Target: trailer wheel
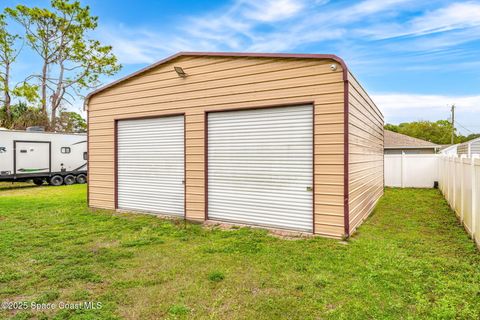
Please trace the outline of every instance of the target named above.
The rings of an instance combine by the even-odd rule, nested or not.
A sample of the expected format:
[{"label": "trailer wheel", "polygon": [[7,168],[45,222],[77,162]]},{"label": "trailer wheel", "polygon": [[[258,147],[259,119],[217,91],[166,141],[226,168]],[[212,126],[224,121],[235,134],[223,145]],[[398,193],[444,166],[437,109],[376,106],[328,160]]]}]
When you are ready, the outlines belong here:
[{"label": "trailer wheel", "polygon": [[75,177],[72,175],[68,175],[64,177],[64,184],[67,185],[71,185],[75,183],[76,181]]},{"label": "trailer wheel", "polygon": [[82,174],[79,174],[76,178],[76,182],[79,184],[85,184],[87,182],[87,178],[86,175]]},{"label": "trailer wheel", "polygon": [[58,175],[54,175],[54,176],[50,178],[49,183],[50,185],[55,186],[59,186],[63,184],[64,180],[62,176]]},{"label": "trailer wheel", "polygon": [[43,185],[44,181],[44,179],[40,178],[34,178],[33,181],[34,184],[38,186],[39,186]]}]

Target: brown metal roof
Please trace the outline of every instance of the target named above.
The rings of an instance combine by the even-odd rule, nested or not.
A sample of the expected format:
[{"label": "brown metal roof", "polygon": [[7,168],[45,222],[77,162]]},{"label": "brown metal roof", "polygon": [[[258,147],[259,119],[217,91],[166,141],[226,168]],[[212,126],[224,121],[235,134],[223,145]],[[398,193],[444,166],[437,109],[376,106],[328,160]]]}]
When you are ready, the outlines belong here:
[{"label": "brown metal roof", "polygon": [[436,148],[440,148],[440,145],[435,144],[431,142],[416,138],[406,135],[391,131],[387,130],[384,130],[384,149],[400,149],[405,148],[403,149],[414,148],[424,148],[429,149]]},{"label": "brown metal roof", "polygon": [[290,58],[323,59],[330,59],[335,61],[341,65],[344,71],[344,79],[345,81],[348,68],[342,58],[332,54],[300,54],[278,53],[251,53],[229,52],[180,52],[152,64],[126,76],[99,88],[91,92],[85,97],[84,104],[84,108],[88,105],[88,101],[92,96],[113,86],[145,72],[160,65],[182,56],[208,56],[231,57],[255,57],[278,58]]}]

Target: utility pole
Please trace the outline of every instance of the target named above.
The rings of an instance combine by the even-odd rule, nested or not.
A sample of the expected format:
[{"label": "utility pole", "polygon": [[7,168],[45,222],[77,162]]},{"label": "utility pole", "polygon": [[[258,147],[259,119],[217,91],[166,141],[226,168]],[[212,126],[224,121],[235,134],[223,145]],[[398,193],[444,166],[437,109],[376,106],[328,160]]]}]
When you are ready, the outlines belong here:
[{"label": "utility pole", "polygon": [[451,142],[452,146],[454,144],[455,130],[455,105],[453,104],[452,103],[451,110],[452,128],[451,138]]}]

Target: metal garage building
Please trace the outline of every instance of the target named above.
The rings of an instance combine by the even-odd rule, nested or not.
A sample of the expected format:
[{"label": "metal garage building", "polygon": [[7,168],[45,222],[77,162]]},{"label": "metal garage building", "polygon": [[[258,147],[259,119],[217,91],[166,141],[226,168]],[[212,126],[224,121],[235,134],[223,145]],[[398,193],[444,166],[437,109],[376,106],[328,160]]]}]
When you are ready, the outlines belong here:
[{"label": "metal garage building", "polygon": [[197,53],[189,52],[174,55],[87,95],[89,158],[89,207],[130,210],[182,217],[192,220],[213,220],[301,231],[338,238],[350,235],[370,213],[383,192],[383,116],[340,58],[332,55],[300,54]]}]

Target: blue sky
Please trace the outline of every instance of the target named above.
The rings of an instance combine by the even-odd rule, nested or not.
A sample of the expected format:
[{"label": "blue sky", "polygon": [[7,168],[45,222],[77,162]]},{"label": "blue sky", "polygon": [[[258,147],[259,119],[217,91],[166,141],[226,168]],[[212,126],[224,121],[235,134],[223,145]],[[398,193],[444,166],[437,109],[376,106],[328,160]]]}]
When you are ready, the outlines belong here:
[{"label": "blue sky", "polygon": [[[231,51],[254,52],[331,53],[343,58],[383,112],[387,122],[396,123],[404,121],[445,119],[449,117],[449,104],[456,103],[458,126],[462,133],[480,132],[480,1],[366,0],[361,1],[295,0],[170,1],[126,0],[83,0],[99,18],[99,28],[91,35],[111,45],[125,68],[116,76],[103,81],[109,82],[178,51]],[[17,70],[19,75],[39,66],[26,50],[21,56]],[[3,0],[0,7],[12,6],[21,3],[45,6],[50,2],[42,0],[17,1]],[[82,102],[78,99],[73,108],[79,109]]]}]

